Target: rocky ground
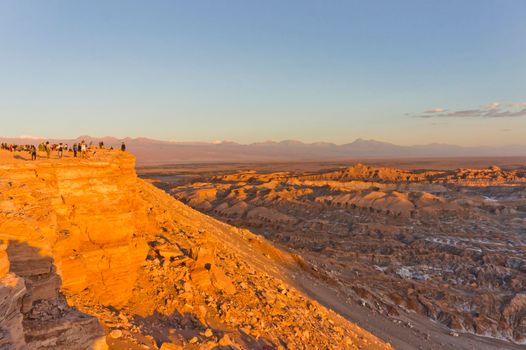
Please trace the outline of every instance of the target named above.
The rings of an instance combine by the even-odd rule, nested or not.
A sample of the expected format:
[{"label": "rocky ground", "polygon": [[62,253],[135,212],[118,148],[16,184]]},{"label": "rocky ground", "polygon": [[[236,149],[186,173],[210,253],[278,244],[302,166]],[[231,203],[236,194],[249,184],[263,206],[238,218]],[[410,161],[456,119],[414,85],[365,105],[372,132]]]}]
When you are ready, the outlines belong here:
[{"label": "rocky ground", "polygon": [[370,167],[361,164],[333,171],[297,172],[266,172],[244,171],[215,176],[206,174],[189,179],[160,180],[157,185],[196,209],[237,226],[249,228],[304,258],[316,279],[330,288],[341,302],[354,301],[394,322],[405,322],[408,327],[420,329],[421,337],[431,339],[420,347],[432,346],[431,329],[410,321],[411,315],[420,315],[446,327],[451,338],[471,334],[505,340],[494,345],[494,349],[526,343],[526,171],[519,169],[505,171],[499,168],[418,171]]},{"label": "rocky ground", "polygon": [[323,306],[296,287],[294,277],[304,273],[305,262],[299,257],[276,248],[258,235],[223,223],[190,208],[148,183],[136,177],[134,159],[130,154],[118,151],[90,150],[88,159],[73,159],[69,153],[62,159],[42,159],[28,162],[28,154],[0,152],[0,349],[253,349],[392,349],[390,345]]}]

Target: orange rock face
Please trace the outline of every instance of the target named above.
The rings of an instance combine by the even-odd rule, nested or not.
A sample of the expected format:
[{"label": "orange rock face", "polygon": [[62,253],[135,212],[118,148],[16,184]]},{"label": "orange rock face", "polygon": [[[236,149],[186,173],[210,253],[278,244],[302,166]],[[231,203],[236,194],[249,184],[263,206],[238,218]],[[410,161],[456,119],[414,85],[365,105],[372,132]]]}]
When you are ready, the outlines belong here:
[{"label": "orange rock face", "polygon": [[118,306],[126,303],[131,293],[137,270],[147,251],[147,243],[138,239],[138,233],[153,232],[157,227],[148,225],[147,209],[148,204],[137,195],[133,158],[116,156],[104,161],[85,161],[77,162],[63,161],[14,164],[0,167],[3,209],[0,213],[0,240],[19,240],[41,249],[43,254],[52,256],[61,275],[64,288],[73,292],[88,290],[94,299],[104,304]]},{"label": "orange rock face", "polygon": [[[311,300],[288,284],[288,272],[300,269],[294,257],[277,249],[248,231],[236,229],[197,212],[136,177],[133,156],[123,152],[100,151],[87,160],[71,159],[36,161],[6,161],[0,164],[0,318],[1,348],[20,349],[26,343],[30,348],[55,349],[105,349],[156,349],[160,348],[210,349],[223,346],[245,349],[275,348],[366,349],[390,349],[389,345]],[[108,335],[104,340],[101,324]]]}]

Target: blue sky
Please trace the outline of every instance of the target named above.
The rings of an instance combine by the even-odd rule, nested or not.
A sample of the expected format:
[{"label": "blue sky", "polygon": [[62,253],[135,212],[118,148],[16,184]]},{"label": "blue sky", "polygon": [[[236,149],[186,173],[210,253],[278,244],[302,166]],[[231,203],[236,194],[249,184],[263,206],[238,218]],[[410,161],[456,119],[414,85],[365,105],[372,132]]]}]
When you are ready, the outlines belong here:
[{"label": "blue sky", "polygon": [[245,143],[258,141],[290,139],[344,143],[360,137],[405,144],[438,142],[471,145],[526,144],[526,0],[457,0],[311,1],[307,0],[223,1],[80,1],[0,0],[0,136],[30,135],[52,137],[75,137],[81,134],[148,137],[172,140],[231,140]]}]

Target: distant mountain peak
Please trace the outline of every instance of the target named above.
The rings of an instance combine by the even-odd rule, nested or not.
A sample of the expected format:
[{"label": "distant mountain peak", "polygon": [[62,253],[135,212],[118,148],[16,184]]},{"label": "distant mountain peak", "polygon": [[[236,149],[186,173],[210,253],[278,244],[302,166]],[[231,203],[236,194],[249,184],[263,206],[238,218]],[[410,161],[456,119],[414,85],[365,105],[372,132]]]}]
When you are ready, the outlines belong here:
[{"label": "distant mountain peak", "polygon": [[351,143],[352,144],[376,144],[389,145],[393,145],[393,144],[386,142],[376,140],[372,139],[368,139],[358,138],[356,140]]},{"label": "distant mountain peak", "polygon": [[303,141],[302,143],[301,141],[288,139],[289,140],[284,140],[280,142],[279,143],[283,145],[304,145]]}]

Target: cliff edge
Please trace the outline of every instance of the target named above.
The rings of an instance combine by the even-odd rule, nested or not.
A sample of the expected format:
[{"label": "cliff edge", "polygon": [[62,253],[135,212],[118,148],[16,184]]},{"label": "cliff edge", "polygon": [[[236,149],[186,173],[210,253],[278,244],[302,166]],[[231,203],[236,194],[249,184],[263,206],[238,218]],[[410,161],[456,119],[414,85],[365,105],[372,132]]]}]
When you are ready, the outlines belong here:
[{"label": "cliff edge", "polygon": [[297,291],[287,280],[292,273],[302,273],[298,258],[276,248],[251,232],[227,225],[190,208],[136,176],[134,156],[124,152],[99,150],[86,160],[73,158],[27,161],[3,151],[0,159],[0,349],[7,349],[183,349],[391,349],[388,345]]}]

